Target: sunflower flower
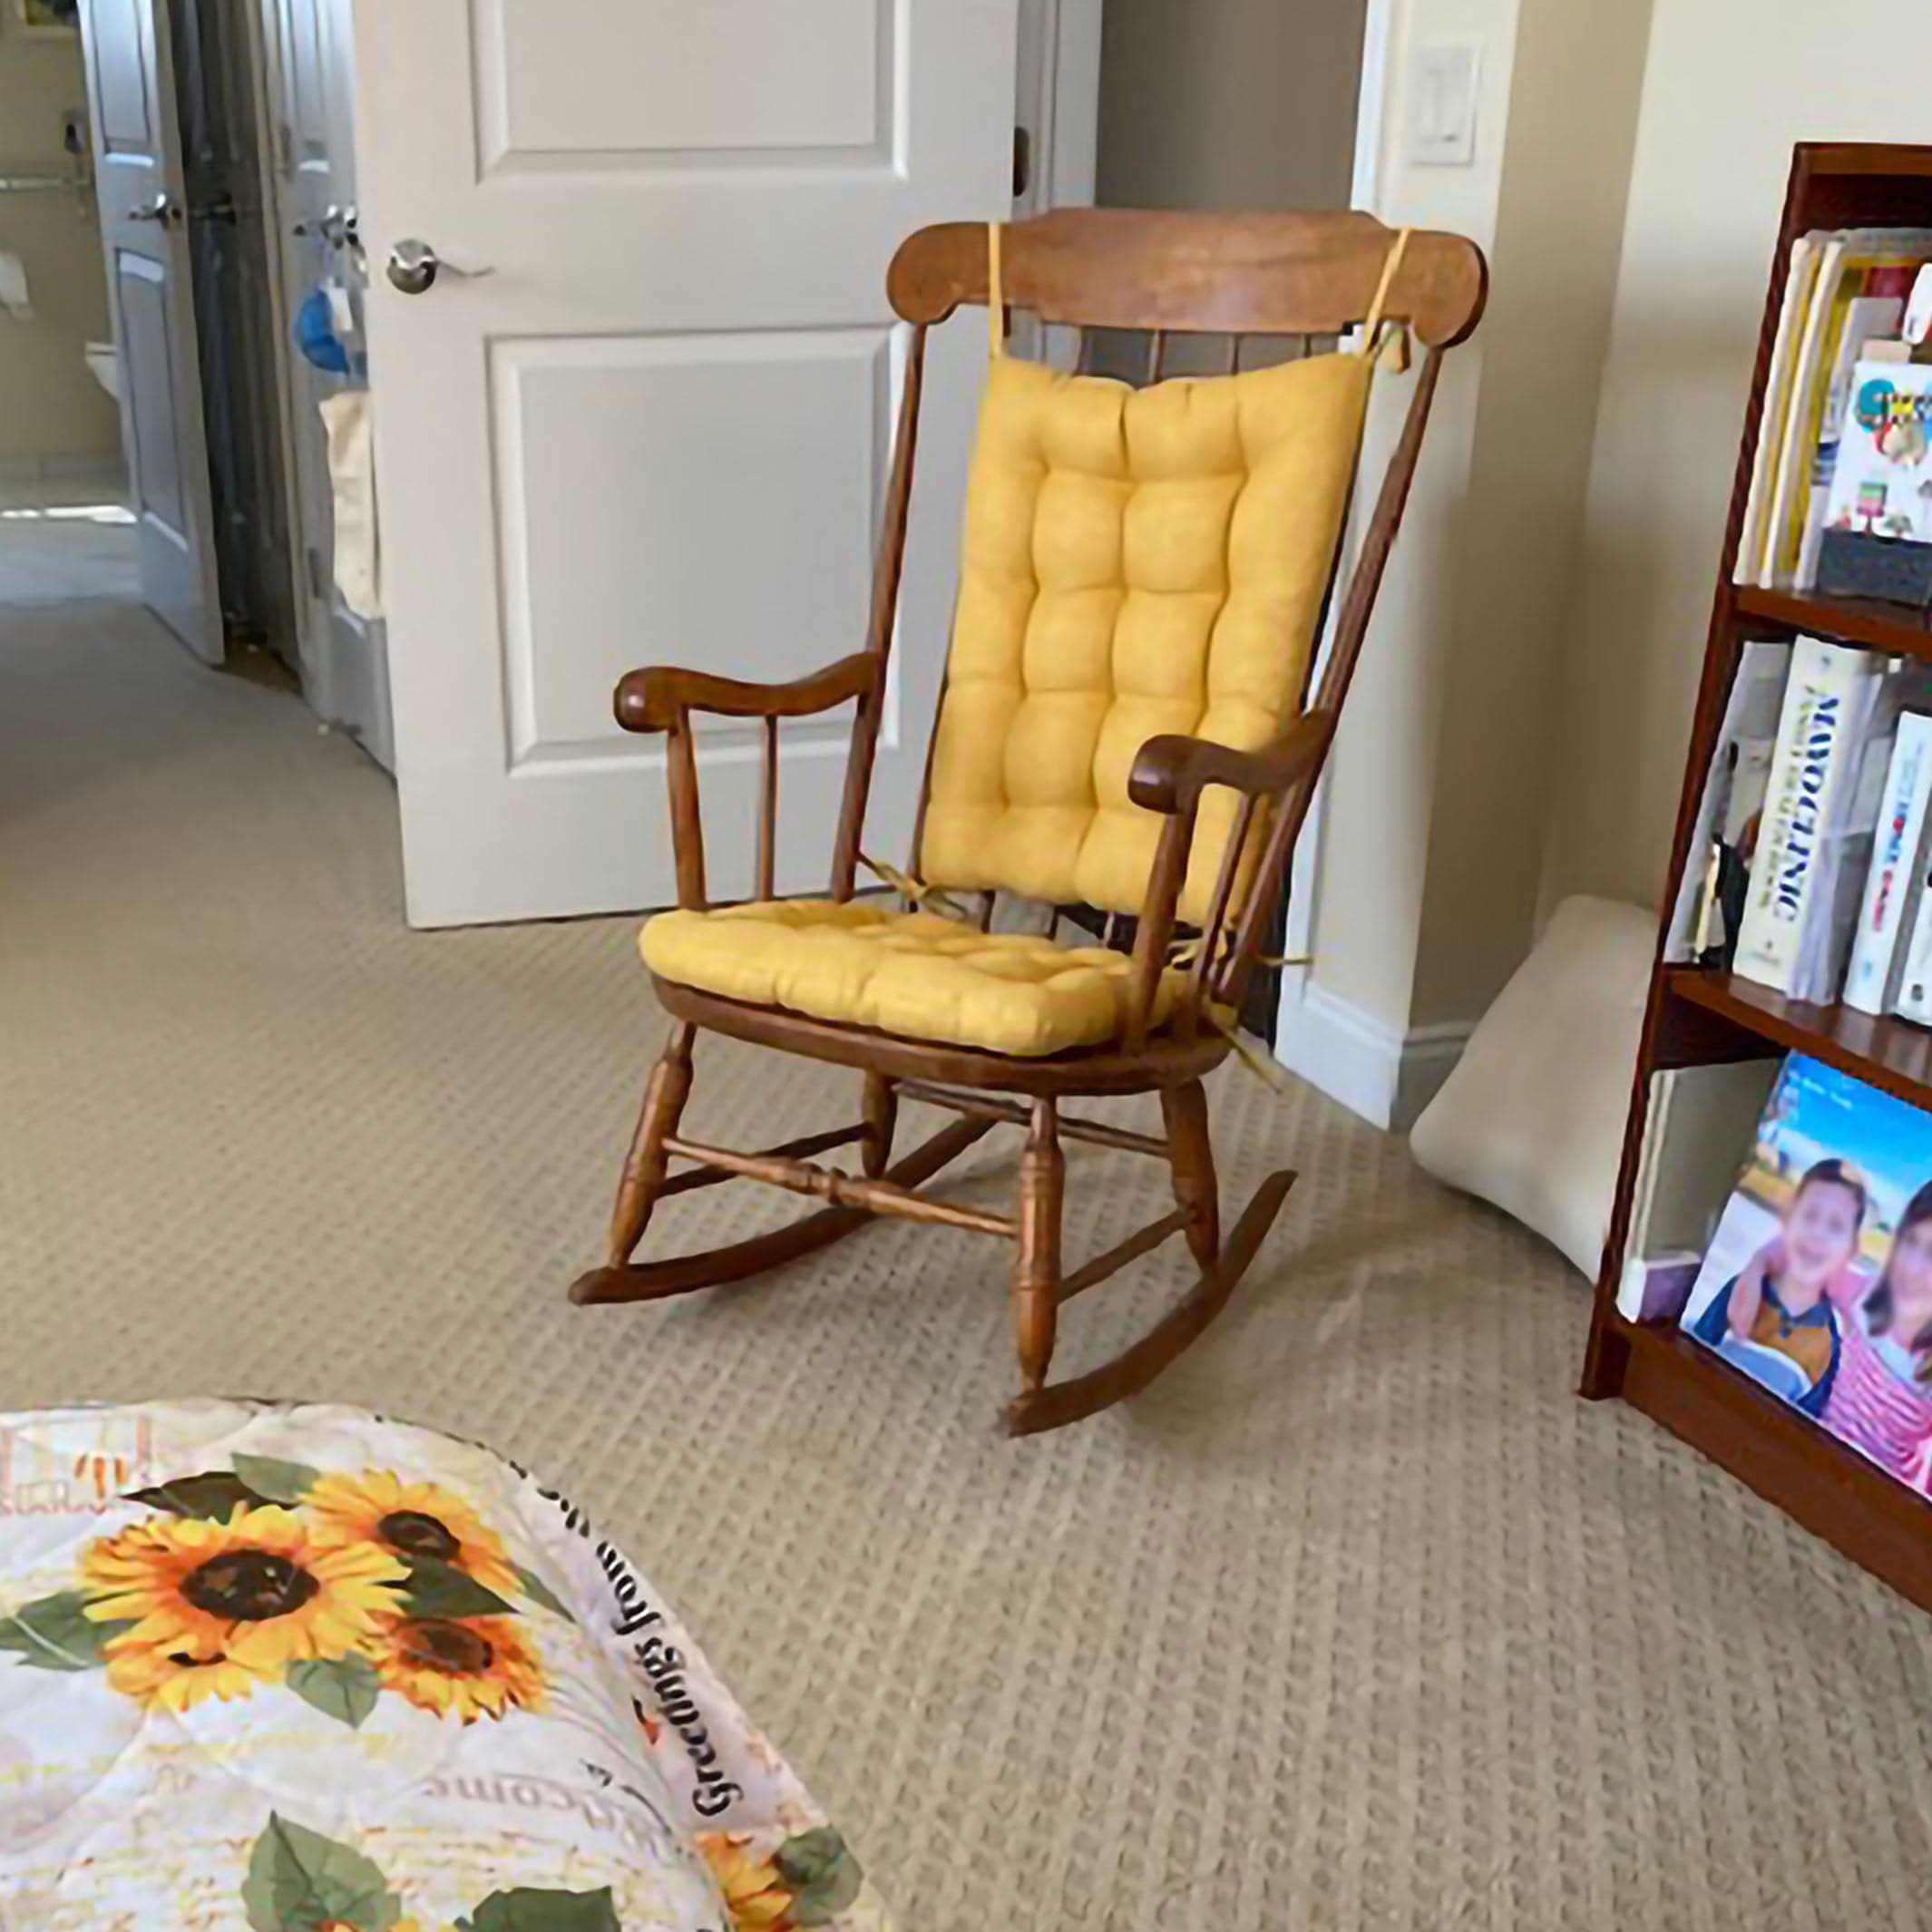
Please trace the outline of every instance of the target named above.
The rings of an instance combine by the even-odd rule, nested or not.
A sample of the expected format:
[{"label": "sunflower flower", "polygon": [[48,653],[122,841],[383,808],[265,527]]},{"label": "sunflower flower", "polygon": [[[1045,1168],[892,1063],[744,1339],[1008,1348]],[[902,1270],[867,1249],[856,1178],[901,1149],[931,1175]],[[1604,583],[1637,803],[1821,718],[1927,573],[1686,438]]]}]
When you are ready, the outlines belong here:
[{"label": "sunflower flower", "polygon": [[317,1523],[342,1540],[376,1543],[407,1562],[427,1558],[444,1563],[489,1589],[506,1595],[519,1592],[522,1584],[503,1541],[462,1498],[434,1482],[405,1483],[390,1471],[368,1470],[356,1477],[332,1472],[320,1477],[305,1499]]},{"label": "sunflower flower", "polygon": [[794,1899],[774,1861],[753,1851],[749,1839],[734,1833],[698,1833],[696,1840],[725,1899],[734,1932],[795,1932]]},{"label": "sunflower flower", "polygon": [[114,1644],[108,1646],[107,1676],[110,1686],[149,1708],[163,1708],[180,1714],[211,1698],[225,1702],[245,1698],[260,1683],[274,1682],[274,1673],[249,1668],[220,1652],[202,1655],[190,1648],[124,1648],[117,1654]]},{"label": "sunflower flower", "polygon": [[371,1654],[381,1682],[417,1706],[439,1716],[456,1716],[466,1725],[483,1715],[500,1720],[511,1708],[539,1710],[546,1698],[540,1652],[514,1617],[489,1616],[465,1619],[393,1617]]},{"label": "sunflower flower", "polygon": [[90,1545],[81,1566],[90,1620],[128,1624],[103,1646],[112,1683],[145,1703],[181,1710],[211,1695],[225,1699],[245,1695],[258,1681],[271,1681],[292,1661],[340,1658],[366,1647],[394,1607],[407,1570],[391,1553],[370,1544],[348,1544],[318,1534],[298,1516],[278,1506],[238,1508],[227,1522],[173,1517],[140,1523]]}]

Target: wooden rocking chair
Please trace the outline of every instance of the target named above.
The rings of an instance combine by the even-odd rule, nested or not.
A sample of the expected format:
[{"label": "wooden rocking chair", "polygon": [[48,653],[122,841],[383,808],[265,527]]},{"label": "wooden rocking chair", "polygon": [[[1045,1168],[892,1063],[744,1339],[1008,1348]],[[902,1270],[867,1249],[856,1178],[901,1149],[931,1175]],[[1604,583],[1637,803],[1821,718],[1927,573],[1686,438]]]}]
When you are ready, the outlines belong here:
[{"label": "wooden rocking chair", "polygon": [[[617,687],[615,714],[627,730],[665,734],[679,909],[649,921],[639,942],[672,1023],[623,1170],[604,1264],[573,1285],[580,1304],[659,1299],[750,1276],[825,1246],[881,1213],[992,1234],[1013,1244],[1010,1295],[1021,1388],[1006,1418],[1014,1435],[1078,1420],[1143,1388],[1220,1312],[1280,1211],[1294,1175],[1271,1174],[1225,1236],[1202,1078],[1222,1062],[1347,691],[1411,481],[1444,351],[1473,332],[1486,299],[1487,266],[1473,242],[1444,232],[1393,232],[1365,215],[1213,215],[1068,210],[1000,229],[953,222],[913,233],[891,264],[891,306],[912,327],[865,649],[805,678],[770,687],[678,668],[633,670]],[[909,865],[915,898],[979,893],[978,922],[854,899],[907,527],[926,333],[963,306],[987,306],[995,352],[971,484],[954,636]],[[863,1072],[861,1119],[759,1152],[736,1152],[679,1135],[701,1029]],[[856,704],[827,900],[776,900],[773,863],[778,723]],[[763,720],[763,794],[756,902],[707,907],[692,715],[702,712]],[[1060,1306],[1178,1232],[1198,1264],[1196,1284],[1147,1335],[1102,1367],[1049,1382]],[[1070,1271],[1061,1263],[1062,1137],[1169,1162],[1176,1208]],[[1333,586],[1375,346],[1383,327],[1406,328],[1425,351],[1312,706],[1309,670]],[[828,1203],[790,1226],[704,1253],[639,1263],[631,1258],[659,1201],[742,1176]],[[1055,373],[1001,354],[1007,303],[1085,331],[1151,331],[1148,386]],[[1011,1215],[937,1200],[920,1187],[1000,1122],[1027,1130]],[[1049,902],[1138,918],[1131,952],[990,931],[997,893]],[[1246,336],[1338,337],[1363,322],[1369,346],[1236,374]],[[1157,1093],[1166,1132],[1143,1133],[1061,1112],[1070,1098]],[[1156,381],[1169,332],[1226,337],[1228,376]],[[894,1114],[903,1098],[962,1117],[895,1160]],[[855,1143],[861,1173],[814,1158]]]}]

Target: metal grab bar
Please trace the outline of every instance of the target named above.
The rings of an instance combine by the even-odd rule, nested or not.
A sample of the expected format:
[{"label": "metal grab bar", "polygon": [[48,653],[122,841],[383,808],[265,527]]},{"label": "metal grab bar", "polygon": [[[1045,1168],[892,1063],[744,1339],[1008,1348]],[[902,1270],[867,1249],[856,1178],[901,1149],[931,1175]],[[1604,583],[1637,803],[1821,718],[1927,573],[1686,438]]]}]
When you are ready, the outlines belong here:
[{"label": "metal grab bar", "polygon": [[22,193],[44,191],[71,191],[91,185],[84,181],[65,176],[45,175],[0,175],[0,193]]}]

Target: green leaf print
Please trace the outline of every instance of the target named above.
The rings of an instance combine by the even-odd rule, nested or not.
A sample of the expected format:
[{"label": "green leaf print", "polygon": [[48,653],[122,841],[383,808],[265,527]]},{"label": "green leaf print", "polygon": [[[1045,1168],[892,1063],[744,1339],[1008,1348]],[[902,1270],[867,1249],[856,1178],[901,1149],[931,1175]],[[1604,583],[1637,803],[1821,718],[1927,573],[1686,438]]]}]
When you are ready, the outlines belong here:
[{"label": "green leaf print", "polygon": [[181,1517],[228,1522],[239,1507],[260,1507],[270,1499],[251,1488],[239,1475],[229,1471],[215,1471],[178,1478],[156,1487],[130,1493],[128,1499]]},{"label": "green leaf print", "polygon": [[827,1824],[788,1838],[774,1854],[774,1863],[793,1897],[792,1916],[800,1927],[829,1926],[857,1899],[864,1881],[861,1867],[836,1829]]},{"label": "green leaf print", "polygon": [[623,1932],[610,1888],[586,1893],[521,1888],[492,1894],[477,1907],[471,1917],[458,1921],[464,1932]]},{"label": "green leaf print", "polygon": [[515,1565],[515,1569],[525,1595],[544,1609],[574,1621],[573,1615],[540,1576],[524,1566]]},{"label": "green leaf print", "polygon": [[390,1932],[400,1915],[399,1902],[378,1868],[360,1852],[271,1812],[268,1826],[256,1843],[241,1894],[252,1932],[313,1932],[332,1923],[363,1932]]},{"label": "green leaf print", "polygon": [[26,1667],[76,1673],[102,1666],[104,1645],[112,1636],[132,1626],[126,1622],[96,1622],[84,1616],[85,1596],[79,1591],[62,1592],[25,1605],[12,1616],[0,1622],[0,1651],[18,1654]]},{"label": "green leaf print", "polygon": [[249,1490],[269,1502],[292,1508],[304,1500],[319,1478],[319,1472],[312,1467],[298,1462],[238,1453],[233,1458],[235,1472]]},{"label": "green leaf print", "polygon": [[339,1659],[298,1661],[287,1666],[285,1681],[297,1696],[318,1711],[356,1730],[375,1709],[381,1691],[380,1681],[373,1665],[363,1657],[350,1656]]},{"label": "green leaf print", "polygon": [[487,1615],[515,1615],[514,1606],[493,1591],[451,1566],[433,1558],[418,1557],[412,1564],[409,1580],[404,1588],[404,1608],[409,1616],[426,1619],[457,1620]]}]

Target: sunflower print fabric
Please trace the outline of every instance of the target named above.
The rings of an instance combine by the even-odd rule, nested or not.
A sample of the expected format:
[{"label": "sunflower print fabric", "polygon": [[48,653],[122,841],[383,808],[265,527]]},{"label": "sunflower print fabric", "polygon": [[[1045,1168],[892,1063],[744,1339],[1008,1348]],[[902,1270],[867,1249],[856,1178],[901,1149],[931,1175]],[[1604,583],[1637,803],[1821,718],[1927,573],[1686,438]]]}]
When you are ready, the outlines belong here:
[{"label": "sunflower print fabric", "polygon": [[645,1574],[562,1498],[486,1449],[346,1409],[204,1402],[0,1416],[0,1927],[10,1932],[890,1932],[890,1921],[848,1846],[734,1702]]}]

